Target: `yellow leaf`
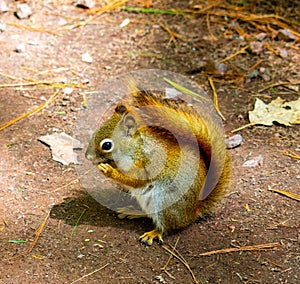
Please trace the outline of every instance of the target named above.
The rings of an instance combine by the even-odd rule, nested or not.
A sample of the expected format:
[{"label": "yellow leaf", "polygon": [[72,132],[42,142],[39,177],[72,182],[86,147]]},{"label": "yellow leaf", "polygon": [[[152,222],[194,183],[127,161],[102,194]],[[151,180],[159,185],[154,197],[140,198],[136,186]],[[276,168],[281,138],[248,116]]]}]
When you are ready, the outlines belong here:
[{"label": "yellow leaf", "polygon": [[249,119],[251,124],[260,124],[270,126],[275,122],[288,126],[291,126],[291,124],[300,124],[300,98],[295,101],[286,102],[278,96],[277,98],[268,104],[264,103],[263,101],[258,98],[256,99],[253,111],[249,111]]}]

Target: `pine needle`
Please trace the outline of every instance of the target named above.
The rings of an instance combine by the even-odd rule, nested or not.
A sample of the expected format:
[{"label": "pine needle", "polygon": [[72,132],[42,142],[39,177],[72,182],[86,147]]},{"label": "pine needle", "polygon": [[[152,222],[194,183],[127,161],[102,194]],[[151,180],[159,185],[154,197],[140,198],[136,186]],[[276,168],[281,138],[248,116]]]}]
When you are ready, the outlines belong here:
[{"label": "pine needle", "polygon": [[247,45],[241,49],[233,54],[221,60],[218,61],[220,62],[224,62],[229,60],[241,53],[242,53],[247,49],[249,48],[249,45]]},{"label": "pine needle", "polygon": [[297,201],[300,201],[300,195],[286,191],[281,190],[273,189],[269,186],[268,185],[268,190],[271,191],[275,192],[288,197]]},{"label": "pine needle", "polygon": [[36,231],[35,234],[33,241],[31,242],[29,247],[27,251],[28,253],[32,251],[33,247],[35,246],[37,242],[39,237],[44,229],[45,226],[50,214],[50,212],[48,212],[48,213],[39,227]]},{"label": "pine needle", "polygon": [[59,90],[57,90],[46,102],[22,115],[7,122],[0,125],[0,131],[10,126],[16,122],[19,121],[24,118],[30,115],[38,112],[45,108],[47,106],[55,100],[59,93]]},{"label": "pine needle", "polygon": [[209,100],[207,98],[196,93],[176,83],[166,78],[163,78],[165,81],[178,90],[183,93],[189,95],[193,97],[207,101]]},{"label": "pine needle", "polygon": [[235,248],[229,248],[217,250],[212,251],[199,254],[201,255],[199,256],[208,256],[216,254],[229,253],[233,252],[248,251],[256,251],[261,250],[272,249],[280,246],[280,243],[269,243],[267,244],[263,244],[251,246],[246,246]]},{"label": "pine needle", "polygon": [[293,152],[294,151],[289,150],[287,151],[283,151],[283,154],[290,157],[294,159],[296,159],[300,160],[300,156]]},{"label": "pine needle", "polygon": [[213,95],[215,108],[218,113],[223,120],[226,121],[225,117],[222,114],[219,108],[218,102],[218,98],[215,87],[213,81],[211,77],[208,77],[209,82],[213,92]]},{"label": "pine needle", "polygon": [[167,10],[161,9],[143,8],[135,7],[131,7],[123,6],[125,7],[121,7],[121,10],[133,12],[146,13],[159,14],[176,15],[183,15],[185,14],[184,11],[182,11],[174,9],[165,9]]},{"label": "pine needle", "polygon": [[244,125],[231,131],[231,133],[234,133],[239,131],[245,128],[250,127],[256,125],[255,123],[251,123]]},{"label": "pine needle", "polygon": [[[175,247],[172,247],[172,250],[165,245],[163,245],[162,248],[166,250],[168,252],[173,256],[176,258],[187,268],[191,275],[193,279],[193,283],[199,284],[197,283],[199,283],[196,278],[193,272],[188,263],[183,257],[181,254],[179,254]],[[176,251],[177,253],[177,254],[175,253]]]},{"label": "pine needle", "polygon": [[85,278],[92,275],[97,272],[103,269],[109,265],[109,263],[106,264],[98,269],[97,269],[92,272],[85,275],[71,282],[70,284],[73,284],[80,281]]}]

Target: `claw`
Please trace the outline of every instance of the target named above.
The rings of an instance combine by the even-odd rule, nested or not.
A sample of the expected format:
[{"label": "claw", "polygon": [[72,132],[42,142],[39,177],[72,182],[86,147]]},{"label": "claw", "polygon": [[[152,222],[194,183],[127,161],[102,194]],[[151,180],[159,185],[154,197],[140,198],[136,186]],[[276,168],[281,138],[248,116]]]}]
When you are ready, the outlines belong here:
[{"label": "claw", "polygon": [[102,163],[97,166],[99,170],[105,174],[107,174],[113,171],[112,170],[113,168],[108,164]]},{"label": "claw", "polygon": [[151,231],[145,233],[139,238],[141,242],[149,246],[151,246],[153,243],[153,241],[156,237],[161,245],[163,242],[162,234],[161,230],[157,229],[155,229]]}]

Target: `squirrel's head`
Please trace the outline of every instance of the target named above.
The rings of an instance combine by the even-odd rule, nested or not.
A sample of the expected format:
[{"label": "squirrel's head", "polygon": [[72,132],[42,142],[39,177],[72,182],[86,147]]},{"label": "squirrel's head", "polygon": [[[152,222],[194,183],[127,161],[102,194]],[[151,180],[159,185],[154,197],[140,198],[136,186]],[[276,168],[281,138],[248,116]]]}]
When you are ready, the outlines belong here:
[{"label": "squirrel's head", "polygon": [[136,119],[134,115],[125,105],[119,104],[115,109],[113,114],[99,129],[95,131],[89,143],[86,153],[86,158],[96,164],[104,163],[108,163],[115,167],[116,160],[120,159],[124,153],[128,153],[128,150],[131,139],[137,129],[137,124]]}]

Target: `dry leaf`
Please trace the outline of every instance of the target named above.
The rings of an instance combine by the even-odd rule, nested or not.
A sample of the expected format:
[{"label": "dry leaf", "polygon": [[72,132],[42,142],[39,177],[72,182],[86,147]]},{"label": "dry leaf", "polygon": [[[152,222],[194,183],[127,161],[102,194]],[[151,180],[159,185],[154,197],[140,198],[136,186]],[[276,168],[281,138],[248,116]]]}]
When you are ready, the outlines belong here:
[{"label": "dry leaf", "polygon": [[279,123],[287,126],[291,126],[291,124],[300,124],[300,98],[295,101],[286,102],[279,97],[274,100],[268,104],[266,104],[258,98],[256,100],[253,111],[249,111],[249,119],[251,124],[260,124],[264,125],[271,126],[275,121]]},{"label": "dry leaf", "polygon": [[61,133],[54,133],[50,135],[47,135],[39,137],[38,140],[39,140],[50,146],[52,152],[52,156],[53,160],[54,160],[61,163],[65,165],[69,165],[71,163],[78,164],[77,157],[76,153],[74,153],[73,149],[80,149],[84,148],[80,141],[77,140],[67,134],[63,132]]}]

